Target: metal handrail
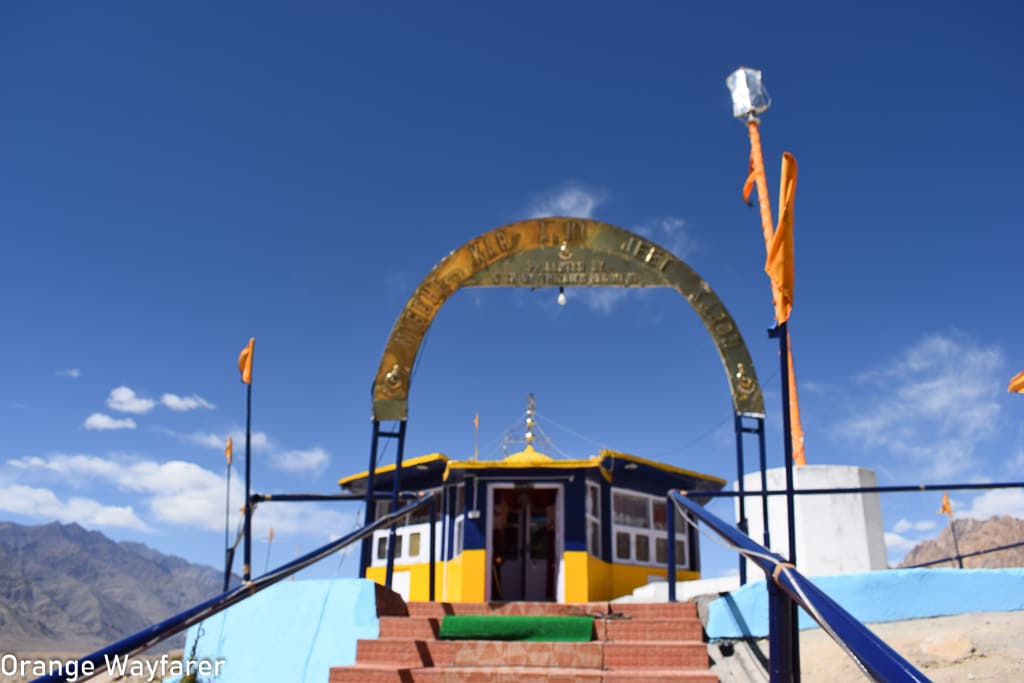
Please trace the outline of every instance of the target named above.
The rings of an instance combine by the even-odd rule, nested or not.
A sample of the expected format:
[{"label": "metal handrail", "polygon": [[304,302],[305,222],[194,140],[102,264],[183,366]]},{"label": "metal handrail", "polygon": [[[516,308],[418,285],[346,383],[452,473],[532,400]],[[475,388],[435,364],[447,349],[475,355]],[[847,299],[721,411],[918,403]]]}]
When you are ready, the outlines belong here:
[{"label": "metal handrail", "polygon": [[[702,521],[745,557],[756,564],[764,571],[769,592],[770,624],[770,656],[772,660],[785,659],[775,655],[792,651],[787,639],[792,637],[792,629],[784,627],[785,614],[790,610],[791,601],[801,606],[847,653],[868,677],[881,682],[927,682],[928,678],[805,577],[793,566],[687,497],[685,493],[673,489],[667,496],[671,502]],[[792,675],[792,662],[780,665],[778,661],[770,664],[772,682],[789,680]],[[669,587],[674,589],[674,537],[668,542],[670,567]],[[671,522],[676,515],[668,515]],[[673,535],[674,527],[668,530]]]},{"label": "metal handrail", "polygon": [[361,539],[432,502],[432,497],[423,495],[419,499],[350,533],[249,582],[245,583],[99,650],[78,659],[73,670],[71,666],[60,666],[60,673],[53,673],[36,679],[31,683],[63,683],[69,680],[80,681],[89,679],[105,671],[104,666],[109,659],[135,655],[164,640],[244,600]]}]

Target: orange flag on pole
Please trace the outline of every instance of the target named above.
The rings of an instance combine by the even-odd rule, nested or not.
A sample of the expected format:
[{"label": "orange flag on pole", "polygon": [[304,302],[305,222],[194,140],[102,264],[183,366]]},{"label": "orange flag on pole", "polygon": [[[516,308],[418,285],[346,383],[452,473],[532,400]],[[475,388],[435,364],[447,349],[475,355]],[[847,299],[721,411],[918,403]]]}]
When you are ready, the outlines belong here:
[{"label": "orange flag on pole", "polygon": [[230,435],[227,439],[225,451],[225,455],[228,467],[232,464],[233,454],[233,440]]},{"label": "orange flag on pole", "polygon": [[742,191],[743,200],[748,206],[752,206],[750,199],[753,190],[757,180],[757,173],[753,151],[752,151],[748,175],[744,183]]},{"label": "orange flag on pole", "polygon": [[1008,387],[1009,392],[1024,394],[1024,371],[1021,371],[1010,380]]},{"label": "orange flag on pole", "polygon": [[943,496],[942,503],[940,509],[936,514],[947,514],[952,521],[953,513],[949,497],[948,492],[945,492]]},{"label": "orange flag on pole", "polygon": [[789,386],[790,425],[793,453],[793,462],[798,467],[806,466],[806,458],[804,446],[804,434],[800,414],[794,365],[792,355],[791,337],[787,346],[789,372],[788,382]]},{"label": "orange flag on pole", "polygon": [[780,325],[788,320],[793,306],[794,274],[793,214],[797,175],[797,165],[793,156],[787,152],[783,156],[779,198],[779,217],[778,224],[769,244],[765,270],[772,282],[773,298],[777,321]]},{"label": "orange flag on pole", "polygon": [[251,337],[247,345],[243,348],[239,355],[238,361],[238,365],[241,375],[242,383],[251,384],[254,347],[255,339]]}]

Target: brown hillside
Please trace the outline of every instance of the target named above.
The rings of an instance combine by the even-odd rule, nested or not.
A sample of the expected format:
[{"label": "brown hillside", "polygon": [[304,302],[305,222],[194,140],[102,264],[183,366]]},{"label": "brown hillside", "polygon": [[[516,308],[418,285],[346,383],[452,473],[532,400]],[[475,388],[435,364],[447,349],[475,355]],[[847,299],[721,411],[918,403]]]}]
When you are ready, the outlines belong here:
[{"label": "brown hillside", "polygon": [[[960,552],[964,554],[1024,541],[1024,520],[1008,516],[997,516],[984,521],[972,519],[956,519],[955,523]],[[934,540],[924,541],[913,548],[898,566],[902,568],[953,556],[954,550],[950,527],[948,524]],[[964,568],[991,568],[1024,567],[1024,546],[964,559]],[[946,562],[932,567],[943,567],[956,566],[955,562]]]}]

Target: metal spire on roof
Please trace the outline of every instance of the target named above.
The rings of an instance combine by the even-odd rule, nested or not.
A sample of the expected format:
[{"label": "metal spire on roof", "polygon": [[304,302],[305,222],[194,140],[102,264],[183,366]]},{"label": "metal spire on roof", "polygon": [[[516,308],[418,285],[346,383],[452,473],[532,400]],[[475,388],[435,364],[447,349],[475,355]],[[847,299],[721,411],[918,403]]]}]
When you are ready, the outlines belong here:
[{"label": "metal spire on roof", "polygon": [[534,417],[535,413],[535,397],[533,393],[529,393],[527,398],[528,402],[528,405],[526,413],[526,427],[525,436],[528,449],[533,447],[534,435],[533,431],[535,423]]}]

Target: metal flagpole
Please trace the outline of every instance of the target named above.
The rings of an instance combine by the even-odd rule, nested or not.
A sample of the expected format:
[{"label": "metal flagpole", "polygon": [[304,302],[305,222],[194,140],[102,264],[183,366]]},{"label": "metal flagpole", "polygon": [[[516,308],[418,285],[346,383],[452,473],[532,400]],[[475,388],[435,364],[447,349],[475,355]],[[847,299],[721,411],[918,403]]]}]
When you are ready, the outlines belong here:
[{"label": "metal flagpole", "polygon": [[252,372],[255,338],[250,338],[249,342],[239,355],[238,364],[242,380],[247,386],[246,427],[246,450],[244,520],[244,547],[243,580],[247,582],[251,580],[251,519],[253,510],[251,497],[251,436],[252,392]]},{"label": "metal flagpole", "polygon": [[225,452],[227,473],[226,471],[226,498],[225,521],[225,568],[223,590],[227,591],[229,587],[233,552],[230,546],[229,534],[230,520],[230,487],[231,471],[233,456],[233,442],[232,437],[228,436]]},{"label": "metal flagpole", "polygon": [[[746,121],[751,145],[750,171],[743,189],[744,199],[749,201],[750,193],[756,183],[763,234],[768,255],[766,271],[773,258],[773,244],[777,238],[772,218],[759,127],[758,115],[770,107],[770,99],[761,82],[761,71],[742,67],[725,79],[733,100],[733,116]],[[796,551],[794,514],[792,432],[790,390],[787,312],[780,316],[782,289],[774,274],[769,271],[772,282],[773,300],[776,306],[777,326],[768,332],[770,337],[779,339],[781,359],[783,406],[783,423],[789,553],[789,562],[796,565]],[[773,681],[777,675],[796,681],[800,681],[800,660],[797,604],[781,595],[778,599],[777,608],[787,614],[775,616],[779,619],[778,626],[791,632],[791,649],[786,658],[773,664],[779,667],[778,673],[773,669]],[[762,483],[767,478],[762,464]],[[784,177],[786,161],[793,160],[784,155]],[[783,209],[780,204],[780,230]],[[767,517],[764,521],[766,530],[768,526]],[[780,197],[780,201],[786,201],[786,197]]]},{"label": "metal flagpole", "polygon": [[251,489],[251,420],[252,386],[250,381],[247,387],[246,445],[245,507],[244,542],[243,581],[250,581],[251,577],[251,526],[252,506],[250,501]]}]

